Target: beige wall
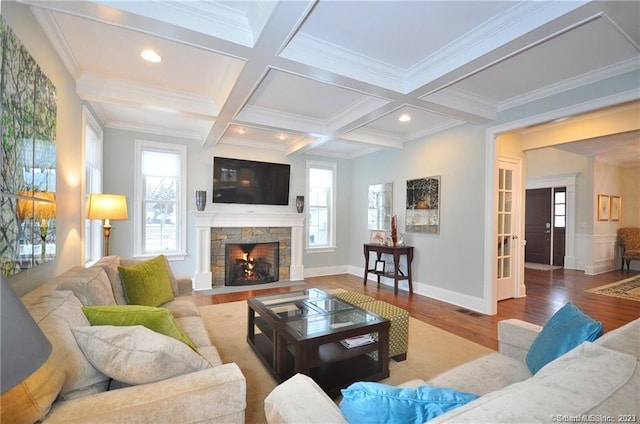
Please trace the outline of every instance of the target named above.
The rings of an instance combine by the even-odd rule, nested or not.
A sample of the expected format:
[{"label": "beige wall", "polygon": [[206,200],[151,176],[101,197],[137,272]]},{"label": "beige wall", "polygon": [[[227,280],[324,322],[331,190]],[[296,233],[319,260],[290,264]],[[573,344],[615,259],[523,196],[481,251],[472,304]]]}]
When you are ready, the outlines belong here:
[{"label": "beige wall", "polygon": [[622,168],[621,173],[621,181],[622,213],[620,223],[620,227],[640,227],[640,166],[628,168]]},{"label": "beige wall", "polygon": [[21,295],[73,266],[81,264],[82,245],[80,241],[84,222],[81,207],[82,195],[81,185],[84,173],[83,149],[82,134],[82,103],[75,91],[75,81],[67,71],[27,6],[10,2],[2,2],[2,16],[56,88],[57,98],[57,129],[56,133],[57,161],[56,199],[57,207],[56,233],[57,237],[57,254],[55,260],[32,269],[24,271],[9,279],[15,291]]},{"label": "beige wall", "polygon": [[593,208],[595,224],[593,234],[598,235],[616,234],[620,222],[611,220],[603,221],[598,220],[597,209],[598,211],[598,195],[615,196],[621,196],[622,192],[622,187],[621,168],[603,161],[597,160],[594,163],[594,171]]}]

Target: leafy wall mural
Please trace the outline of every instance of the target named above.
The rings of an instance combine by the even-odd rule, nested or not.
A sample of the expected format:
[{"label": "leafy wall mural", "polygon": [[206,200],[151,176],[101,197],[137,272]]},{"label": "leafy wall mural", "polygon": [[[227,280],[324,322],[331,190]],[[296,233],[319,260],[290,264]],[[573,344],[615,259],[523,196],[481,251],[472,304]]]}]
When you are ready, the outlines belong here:
[{"label": "leafy wall mural", "polygon": [[0,34],[1,50],[0,75],[1,101],[0,142],[2,150],[0,156],[0,264],[2,275],[9,276],[55,258],[56,250],[56,234],[55,229],[56,207],[55,199],[56,185],[56,89],[21,43],[13,31],[0,16]]}]

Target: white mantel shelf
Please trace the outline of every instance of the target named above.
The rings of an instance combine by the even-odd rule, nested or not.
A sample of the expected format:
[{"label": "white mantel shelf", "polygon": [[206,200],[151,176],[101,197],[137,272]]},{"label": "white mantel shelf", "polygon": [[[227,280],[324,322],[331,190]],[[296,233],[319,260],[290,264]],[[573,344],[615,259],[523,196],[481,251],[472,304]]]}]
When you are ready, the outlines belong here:
[{"label": "white mantel shelf", "polygon": [[304,268],[302,264],[304,218],[304,214],[293,213],[249,212],[233,212],[193,211],[196,221],[196,268],[193,280],[193,290],[200,290],[212,289],[211,257],[211,228],[240,227],[286,227],[291,228],[291,252],[290,281],[304,280]]}]

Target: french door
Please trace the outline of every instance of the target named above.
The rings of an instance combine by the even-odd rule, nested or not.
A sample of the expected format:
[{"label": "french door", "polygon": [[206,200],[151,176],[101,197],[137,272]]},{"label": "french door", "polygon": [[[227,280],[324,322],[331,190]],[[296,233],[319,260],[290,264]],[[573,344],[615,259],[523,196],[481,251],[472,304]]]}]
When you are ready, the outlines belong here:
[{"label": "french door", "polygon": [[521,190],[521,164],[519,159],[501,158],[499,162],[497,196],[498,203],[497,208],[497,300],[501,300],[518,296],[518,288],[522,278],[521,271],[522,266],[521,262],[522,248],[519,238],[519,226],[521,210],[520,194]]}]

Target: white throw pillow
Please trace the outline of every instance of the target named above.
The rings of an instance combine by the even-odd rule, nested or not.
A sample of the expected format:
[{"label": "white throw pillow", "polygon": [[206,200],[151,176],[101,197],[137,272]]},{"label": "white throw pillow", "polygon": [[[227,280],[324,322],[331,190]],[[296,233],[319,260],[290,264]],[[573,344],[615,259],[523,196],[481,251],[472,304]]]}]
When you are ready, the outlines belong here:
[{"label": "white throw pillow", "polygon": [[72,331],[78,344],[90,363],[107,376],[119,381],[129,384],[144,384],[162,380],[176,376],[206,369],[212,367],[209,363],[185,344],[173,338],[157,333],[142,326],[106,326],[97,326],[75,327]]}]

